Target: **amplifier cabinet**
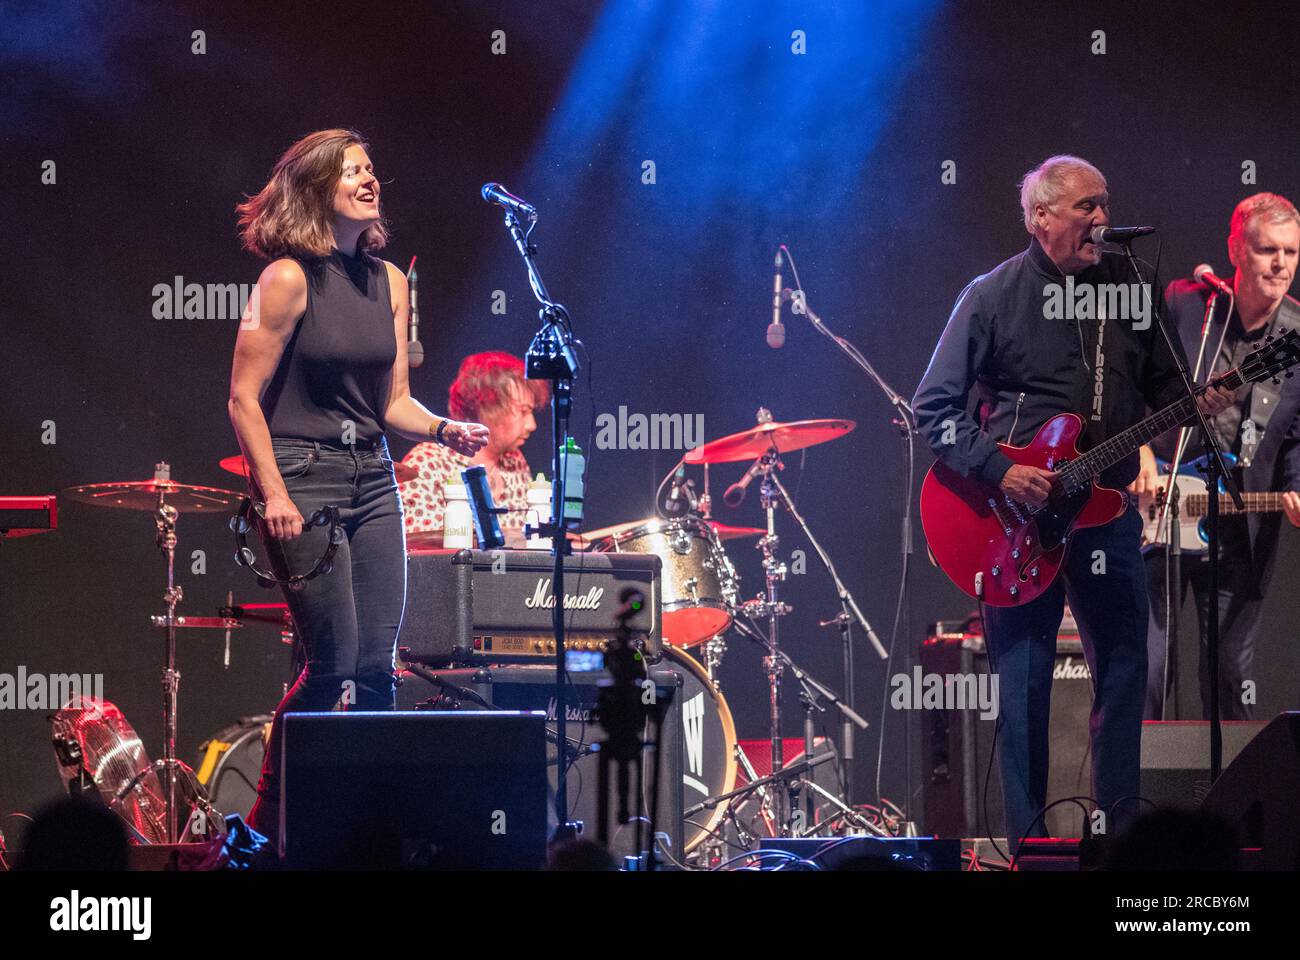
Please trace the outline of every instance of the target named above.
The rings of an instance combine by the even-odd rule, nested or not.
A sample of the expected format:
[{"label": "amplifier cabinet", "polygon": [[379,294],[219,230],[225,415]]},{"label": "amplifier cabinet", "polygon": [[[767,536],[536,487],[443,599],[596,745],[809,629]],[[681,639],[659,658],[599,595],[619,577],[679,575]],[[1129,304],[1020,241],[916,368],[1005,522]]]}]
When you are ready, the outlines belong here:
[{"label": "amplifier cabinet", "polygon": [[[552,614],[556,602],[552,582],[553,559],[549,553],[521,550],[444,550],[415,553],[408,558],[407,603],[398,642],[404,660],[436,666],[455,664],[537,662],[554,657]],[[577,553],[565,559],[566,646],[574,650],[599,651],[615,630],[620,593],[628,586],[641,590],[648,602],[630,621],[631,628],[644,636],[643,649],[650,662],[657,661],[661,652],[660,583],[662,561],[655,554]]]}]

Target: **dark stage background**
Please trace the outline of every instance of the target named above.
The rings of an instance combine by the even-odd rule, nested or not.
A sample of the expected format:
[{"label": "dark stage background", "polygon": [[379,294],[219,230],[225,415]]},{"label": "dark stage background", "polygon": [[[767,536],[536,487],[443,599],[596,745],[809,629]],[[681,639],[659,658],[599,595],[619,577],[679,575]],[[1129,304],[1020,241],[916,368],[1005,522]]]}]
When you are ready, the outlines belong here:
[{"label": "dark stage background", "polygon": [[[540,207],[540,263],[553,295],[568,305],[595,364],[580,382],[574,430],[585,449],[590,417],[602,412],[702,414],[708,438],[747,428],[762,404],[780,420],[848,416],[860,425],[848,438],[789,457],[785,480],[879,634],[888,640],[898,585],[904,449],[883,396],[799,317],[780,353],[764,346],[774,248],[790,244],[812,306],[909,396],[963,284],[1026,246],[1015,183],[1048,154],[1077,152],[1108,174],[1115,222],[1160,224],[1166,282],[1206,259],[1225,273],[1227,220],[1238,199],[1262,189],[1296,196],[1297,23],[1275,6],[1259,17],[1152,4],[792,4],[455,0],[433,4],[6,4],[0,48],[0,131],[10,210],[0,338],[0,494],[41,494],[86,482],[143,479],[165,458],[180,482],[236,487],[216,461],[238,451],[224,406],[237,320],[154,319],[155,283],[253,283],[261,265],[238,248],[233,205],[261,187],[281,151],[314,128],[353,125],[369,137],[394,235],[385,256],[403,268],[418,253],[425,364],[411,375],[415,395],[440,410],[460,357],[485,348],[524,352],[537,321],[525,274],[495,211],[477,196],[481,183],[498,179]],[[104,673],[106,693],[159,753],[161,640],[146,618],[162,610],[163,571],[149,516],[61,502],[58,532],[0,545],[0,671]],[[181,753],[193,764],[200,742],[239,717],[273,709],[288,660],[271,626],[237,632],[227,670],[217,632],[181,636]],[[181,519],[182,613],[211,615],[224,598],[274,600],[233,564],[231,538],[219,517]],[[1258,658],[1259,716],[1297,706],[1297,538],[1287,528]],[[840,686],[837,638],[815,625],[838,609],[831,585],[792,524],[781,519],[782,551],[807,550],[807,572],[787,581],[786,649],[832,686]],[[44,711],[0,711],[0,814],[31,809],[60,791]],[[588,473],[591,528],[651,514],[654,488],[676,453],[596,450]],[[764,736],[767,700],[758,651],[735,638],[721,671],[741,737]],[[899,645],[915,645],[929,620],[964,615],[972,605],[927,563],[918,526],[909,629]],[[860,642],[856,696],[873,729],[860,739],[856,796],[872,800],[886,667]],[[882,793],[905,801],[903,715],[886,715]],[[731,550],[750,597],[763,586],[756,552],[743,540]],[[1184,650],[1184,714],[1199,716],[1191,639]],[[548,469],[545,428],[526,447],[533,467]],[[723,520],[760,525],[756,495]],[[797,736],[801,718],[787,682],[787,734]],[[743,471],[734,464],[715,470],[716,494]],[[191,572],[191,551],[205,551],[206,574]],[[493,30],[505,31],[505,54],[492,53]],[[491,312],[496,290],[506,292],[506,315]],[[941,183],[944,161],[955,161],[956,183]],[[1105,31],[1105,55],[1092,53],[1094,30]],[[1254,161],[1258,182],[1243,184],[1243,162]],[[919,450],[917,484],[932,458]]]}]

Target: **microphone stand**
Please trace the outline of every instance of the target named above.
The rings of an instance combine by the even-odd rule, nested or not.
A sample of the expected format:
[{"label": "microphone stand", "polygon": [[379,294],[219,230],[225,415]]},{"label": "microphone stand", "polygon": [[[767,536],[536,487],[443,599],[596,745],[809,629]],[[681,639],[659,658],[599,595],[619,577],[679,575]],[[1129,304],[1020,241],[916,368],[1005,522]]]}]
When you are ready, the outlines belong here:
[{"label": "microphone stand", "polygon": [[[1162,528],[1168,531],[1169,542],[1167,548],[1165,568],[1165,667],[1161,695],[1161,721],[1166,717],[1165,701],[1171,687],[1174,694],[1175,715],[1181,715],[1179,693],[1180,687],[1177,671],[1177,656],[1182,600],[1180,498],[1176,482],[1191,433],[1190,428],[1182,427],[1179,431],[1173,460],[1170,464],[1166,498],[1157,526],[1157,541]],[[1212,289],[1205,309],[1196,364],[1191,377],[1193,382],[1199,380],[1211,323],[1219,294],[1217,289]],[[1210,369],[1211,373],[1217,358],[1217,349],[1216,357],[1211,359]],[[1168,679],[1172,674],[1172,685]]]},{"label": "microphone stand", "polygon": [[1219,778],[1222,766],[1222,733],[1220,725],[1218,645],[1219,627],[1218,593],[1219,503],[1219,483],[1223,483],[1237,509],[1241,511],[1245,509],[1237,485],[1225,465],[1219,445],[1196,401],[1196,391],[1162,314],[1155,306],[1154,300],[1137,264],[1130,241],[1123,242],[1124,253],[1134,274],[1146,293],[1149,311],[1174,361],[1186,394],[1190,400],[1207,454],[1205,471],[1207,486],[1207,521],[1209,576],[1208,614],[1205,637],[1210,685],[1210,779],[1212,784]]},{"label": "microphone stand", "polygon": [[[880,657],[885,660],[892,654],[901,620],[904,636],[911,636],[910,599],[910,560],[912,552],[912,492],[914,484],[916,427],[914,413],[908,401],[887,383],[855,346],[829,329],[808,304],[805,293],[801,290],[796,293],[791,291],[792,313],[805,315],[816,330],[831,341],[876,384],[896,410],[898,416],[891,421],[898,427],[905,442],[907,470],[905,500],[906,506],[901,521],[901,574],[898,603],[889,654],[883,649],[859,612],[855,610]],[[913,789],[912,745],[915,721],[910,710],[905,720],[905,744],[904,755],[906,804],[910,821]],[[850,707],[855,703],[853,655],[849,630],[845,627],[842,632],[845,685]],[[904,669],[910,676],[911,664],[910,643],[904,643]],[[852,752],[852,732],[847,722],[844,726],[847,751]],[[883,706],[880,745],[883,754],[884,742]],[[881,758],[877,757],[877,789]],[[836,576],[837,588],[844,593],[842,585]]]},{"label": "microphone stand", "polygon": [[[532,290],[541,307],[538,315],[543,324],[532,340],[526,355],[526,378],[531,379],[550,379],[552,386],[553,465],[551,522],[538,525],[538,535],[551,538],[553,559],[552,585],[555,601],[552,613],[556,675],[556,736],[559,744],[566,744],[567,696],[567,675],[564,615],[564,559],[572,550],[566,534],[565,503],[565,479],[572,384],[579,369],[570,315],[565,307],[550,298],[534,260],[537,249],[528,239],[537,222],[533,217],[526,233],[513,210],[507,209],[504,222],[527,269]],[[574,838],[580,833],[580,825],[569,820],[567,789],[567,764],[561,764],[558,770],[555,797],[556,828],[552,843]]]}]

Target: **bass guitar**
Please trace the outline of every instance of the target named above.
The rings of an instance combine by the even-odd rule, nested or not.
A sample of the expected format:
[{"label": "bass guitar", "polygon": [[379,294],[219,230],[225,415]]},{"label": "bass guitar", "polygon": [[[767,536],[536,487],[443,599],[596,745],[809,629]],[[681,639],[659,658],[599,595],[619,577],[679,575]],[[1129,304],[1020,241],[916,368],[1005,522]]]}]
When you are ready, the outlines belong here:
[{"label": "bass guitar", "polygon": [[[1203,456],[1183,464],[1173,482],[1173,488],[1177,492],[1179,508],[1178,534],[1181,551],[1187,554],[1202,554],[1208,549],[1208,533],[1206,529],[1206,515],[1208,511],[1208,490],[1206,482],[1198,476],[1204,469],[1207,457]],[[1167,473],[1170,463],[1158,457],[1156,463],[1163,482],[1162,488],[1157,495],[1142,494],[1139,498],[1138,507],[1143,519],[1142,548],[1144,552],[1159,547],[1167,546],[1169,542],[1169,517],[1164,509],[1168,482]],[[1219,483],[1221,498],[1219,509],[1222,515],[1281,512],[1283,492],[1242,492],[1243,510],[1239,511],[1227,495],[1225,486],[1221,479]],[[1230,470],[1238,458],[1225,452],[1223,461]]]}]

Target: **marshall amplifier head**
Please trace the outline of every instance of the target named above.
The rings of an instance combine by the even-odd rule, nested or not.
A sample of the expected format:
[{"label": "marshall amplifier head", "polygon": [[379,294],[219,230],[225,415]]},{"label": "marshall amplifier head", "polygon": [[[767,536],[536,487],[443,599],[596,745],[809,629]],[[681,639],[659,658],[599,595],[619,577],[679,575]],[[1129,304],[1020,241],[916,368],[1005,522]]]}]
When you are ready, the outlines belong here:
[{"label": "marshall amplifier head", "polygon": [[[407,602],[398,642],[403,660],[437,666],[455,664],[537,662],[555,655],[552,622],[556,599],[552,581],[553,559],[549,552],[505,550],[425,551],[408,557]],[[644,637],[644,653],[651,663],[661,658],[660,586],[661,560],[654,554],[576,553],[564,559],[564,599],[566,648],[582,651],[600,651],[614,632],[620,592],[631,585],[644,593],[648,602],[629,625]]]}]

